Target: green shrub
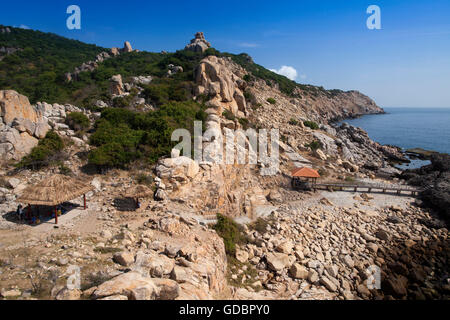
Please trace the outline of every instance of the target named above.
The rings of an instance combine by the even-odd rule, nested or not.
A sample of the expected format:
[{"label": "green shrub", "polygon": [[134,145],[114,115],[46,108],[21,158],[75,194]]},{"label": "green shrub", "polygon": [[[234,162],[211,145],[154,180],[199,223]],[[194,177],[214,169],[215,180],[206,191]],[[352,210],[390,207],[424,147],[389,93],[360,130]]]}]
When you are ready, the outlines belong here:
[{"label": "green shrub", "polygon": [[267,227],[269,224],[270,223],[266,220],[262,218],[258,218],[258,219],[249,225],[249,228],[253,230],[257,231],[261,234],[263,234],[267,232]]},{"label": "green shrub", "polygon": [[68,167],[63,164],[60,164],[59,169],[59,173],[63,175],[69,176],[73,174],[73,171]]},{"label": "green shrub", "polygon": [[252,78],[250,74],[246,74],[245,76],[244,74],[243,80],[247,82],[251,82],[252,80]]},{"label": "green shrub", "polygon": [[292,125],[298,125],[298,123],[299,123],[296,119],[292,118],[289,120],[289,124]]},{"label": "green shrub", "polygon": [[308,147],[314,152],[319,149],[323,148],[323,144],[319,141],[315,140],[317,141],[312,141],[311,143],[304,145],[307,147]]},{"label": "green shrub", "polygon": [[33,148],[29,155],[25,156],[17,165],[17,167],[22,168],[36,168],[38,169],[42,167],[50,164],[50,160],[56,156],[64,149],[64,142],[58,134],[53,131],[49,131],[46,135],[45,138],[40,140],[37,146]]},{"label": "green shrub", "polygon": [[138,174],[135,179],[138,184],[147,185],[149,186],[153,184],[153,177],[150,175],[146,175],[148,174],[140,173],[142,174]]},{"label": "green shrub", "polygon": [[179,128],[185,128],[193,132],[194,120],[206,120],[205,106],[193,101],[173,102],[162,105],[158,110],[145,113],[136,112],[127,109],[107,108],[102,111],[102,115],[95,125],[95,130],[90,139],[90,144],[97,147],[89,153],[89,163],[105,168],[118,167],[123,168],[135,160],[144,159],[150,164],[155,162],[158,158],[169,154],[175,143],[171,141],[172,131]]},{"label": "green shrub", "polygon": [[222,116],[226,118],[228,120],[234,121],[236,118],[234,114],[230,111],[228,110],[224,110],[222,114]]},{"label": "green shrub", "polygon": [[84,114],[80,112],[73,112],[69,114],[68,114],[66,118],[66,123],[72,130],[79,131],[83,131],[89,128],[90,124],[88,117]]},{"label": "green shrub", "polygon": [[273,105],[276,104],[276,100],[273,98],[268,98],[267,101],[268,102]]},{"label": "green shrub", "polygon": [[256,101],[256,99],[254,95],[249,91],[244,91],[244,96],[247,102],[251,102],[252,103]]},{"label": "green shrub", "polygon": [[239,120],[238,120],[244,130],[247,130],[250,126],[249,120],[246,118],[239,118]]},{"label": "green shrub", "polygon": [[243,233],[243,228],[238,224],[231,219],[227,217],[217,213],[217,224],[215,224],[213,228],[214,228],[219,236],[223,238],[226,254],[234,257],[236,250],[236,244],[246,244],[247,240]]},{"label": "green shrub", "polygon": [[311,129],[315,130],[319,129],[319,125],[316,122],[312,121],[304,121],[304,125],[307,127],[311,128]]}]

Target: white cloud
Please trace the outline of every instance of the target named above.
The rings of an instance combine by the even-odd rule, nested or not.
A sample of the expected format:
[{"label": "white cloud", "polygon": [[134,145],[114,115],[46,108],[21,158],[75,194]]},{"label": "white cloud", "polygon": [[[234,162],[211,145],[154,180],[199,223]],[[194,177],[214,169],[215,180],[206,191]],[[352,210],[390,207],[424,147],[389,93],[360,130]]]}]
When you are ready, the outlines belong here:
[{"label": "white cloud", "polygon": [[[294,80],[297,78],[298,74],[297,70],[294,68],[290,66],[282,66],[279,70],[271,69],[269,70],[271,71],[284,76],[292,80]],[[302,80],[303,78],[304,74],[303,76],[302,74]]]}]

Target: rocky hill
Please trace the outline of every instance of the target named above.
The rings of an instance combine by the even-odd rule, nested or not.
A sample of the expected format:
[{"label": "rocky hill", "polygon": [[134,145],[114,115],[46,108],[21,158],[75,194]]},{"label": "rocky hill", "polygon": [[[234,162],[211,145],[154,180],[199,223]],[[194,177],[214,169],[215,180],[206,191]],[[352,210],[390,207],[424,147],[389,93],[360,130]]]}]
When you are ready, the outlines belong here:
[{"label": "rocky hill", "polygon": [[[346,125],[334,126],[333,120],[383,111],[371,99],[356,91],[346,92],[299,84],[259,66],[246,54],[237,55],[216,51],[201,32],[182,50],[172,53],[139,52],[126,42],[123,49],[104,49],[37,32],[2,28],[0,42],[4,47],[21,49],[4,56],[0,64],[0,151],[2,155],[0,190],[0,227],[6,230],[1,250],[18,250],[16,254],[0,263],[11,267],[0,278],[3,297],[52,297],[58,299],[200,299],[223,298],[254,299],[299,299],[442,298],[449,292],[445,283],[448,230],[439,224],[417,225],[418,221],[435,220],[432,214],[417,207],[413,198],[381,194],[374,197],[343,192],[338,195],[331,190],[318,193],[293,191],[290,184],[291,170],[298,167],[316,168],[323,180],[344,183],[399,183],[393,163],[406,160],[399,149],[373,142],[363,130]],[[57,173],[86,177],[96,189],[86,196],[90,207],[85,211],[76,209],[61,218],[59,229],[48,228],[48,224],[30,226],[18,223],[14,214],[18,198],[26,187]],[[280,160],[272,175],[261,175],[262,170],[271,168],[272,163],[260,161],[249,164],[225,164],[219,150],[243,151],[247,159],[262,153],[260,148],[253,150],[248,136],[238,132],[248,148],[244,151],[229,131],[251,129],[279,129],[280,141],[273,141],[279,148]],[[202,121],[202,131],[214,132],[214,138],[202,137],[203,157],[197,161],[182,155],[170,138],[174,129],[185,128],[193,134],[195,120]],[[52,278],[53,274],[63,275],[70,262],[82,266],[86,271],[80,289],[72,290]],[[154,196],[137,209],[124,196],[126,189],[137,184],[147,184]],[[35,283],[17,279],[22,270],[16,257],[35,262],[38,267],[26,271],[36,279],[44,270],[47,289],[37,292]],[[44,48],[74,46],[76,58],[63,60],[64,51],[55,51],[50,60],[55,67],[50,66],[37,48],[42,41]],[[371,266],[380,268],[384,290],[368,290],[366,269]],[[24,246],[15,240],[24,233],[31,238]],[[33,73],[25,66],[30,65],[41,68],[39,73]],[[37,42],[20,41],[34,36]]]}]

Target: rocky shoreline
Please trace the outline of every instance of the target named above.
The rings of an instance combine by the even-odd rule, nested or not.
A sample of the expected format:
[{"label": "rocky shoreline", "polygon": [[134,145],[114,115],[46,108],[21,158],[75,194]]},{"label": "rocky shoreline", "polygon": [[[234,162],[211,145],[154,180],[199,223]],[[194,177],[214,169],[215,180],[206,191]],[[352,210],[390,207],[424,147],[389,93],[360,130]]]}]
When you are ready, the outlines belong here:
[{"label": "rocky shoreline", "polygon": [[424,204],[438,211],[440,215],[448,224],[450,220],[450,155],[446,154],[433,154],[431,157],[431,164],[417,169],[406,170],[399,176],[412,185],[424,188],[424,191],[420,193],[420,198],[423,200]]}]

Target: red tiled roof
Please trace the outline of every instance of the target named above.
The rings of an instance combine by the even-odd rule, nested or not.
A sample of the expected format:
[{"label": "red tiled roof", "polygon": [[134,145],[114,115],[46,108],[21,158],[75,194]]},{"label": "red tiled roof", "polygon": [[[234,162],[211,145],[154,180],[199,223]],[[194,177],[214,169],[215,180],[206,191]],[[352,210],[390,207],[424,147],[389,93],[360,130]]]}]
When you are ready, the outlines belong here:
[{"label": "red tiled roof", "polygon": [[303,168],[297,168],[292,171],[292,176],[295,177],[316,178],[320,178],[320,174],[315,170],[310,168],[305,168],[305,167]]}]

